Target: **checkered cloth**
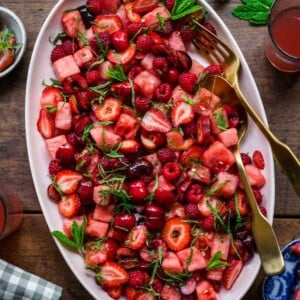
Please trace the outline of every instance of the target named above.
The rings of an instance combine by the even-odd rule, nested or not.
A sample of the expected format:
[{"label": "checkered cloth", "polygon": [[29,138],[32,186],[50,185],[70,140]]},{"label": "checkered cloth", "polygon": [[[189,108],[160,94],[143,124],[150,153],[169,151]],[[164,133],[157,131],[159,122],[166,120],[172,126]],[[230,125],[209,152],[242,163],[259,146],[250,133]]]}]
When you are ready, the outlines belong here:
[{"label": "checkered cloth", "polygon": [[56,300],[60,298],[62,292],[62,288],[52,283],[38,277],[8,263],[0,259],[0,299],[3,300]]}]

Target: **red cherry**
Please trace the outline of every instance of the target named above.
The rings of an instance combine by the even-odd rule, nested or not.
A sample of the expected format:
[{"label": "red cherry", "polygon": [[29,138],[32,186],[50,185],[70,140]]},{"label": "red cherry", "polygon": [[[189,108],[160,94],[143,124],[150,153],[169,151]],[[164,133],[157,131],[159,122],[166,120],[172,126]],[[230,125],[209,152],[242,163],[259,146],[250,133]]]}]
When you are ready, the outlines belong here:
[{"label": "red cherry", "polygon": [[175,162],[169,162],[164,165],[162,171],[163,175],[167,180],[172,182],[173,181],[179,178],[179,177],[181,173],[181,169],[179,164]]},{"label": "red cherry", "polygon": [[165,225],[165,221],[164,219],[159,217],[160,218],[156,217],[151,217],[146,220],[145,225],[148,231],[149,230],[157,230],[161,229]]},{"label": "red cherry", "polygon": [[164,218],[165,215],[165,211],[159,206],[155,204],[149,204],[145,206],[145,214],[147,218],[153,217],[154,218]]},{"label": "red cherry", "polygon": [[129,44],[128,34],[126,31],[122,30],[117,30],[119,31],[115,31],[112,35],[111,40],[114,47],[118,52],[122,52],[124,50],[128,48]]},{"label": "red cherry", "polygon": [[82,204],[88,206],[95,204],[93,200],[93,193],[94,187],[92,181],[91,181],[87,179],[83,179],[80,183],[77,191],[79,198]]},{"label": "red cherry", "polygon": [[148,192],[147,194],[147,189],[146,184],[144,180],[137,180],[130,183],[129,184],[129,188],[128,192],[129,194],[132,198],[132,202],[139,204],[143,203],[146,199]]},{"label": "red cherry", "polygon": [[113,239],[109,238],[108,238],[105,243],[104,245],[105,253],[106,251],[107,260],[114,260],[116,255],[116,253],[119,247],[118,245]]},{"label": "red cherry", "polygon": [[164,208],[168,208],[175,202],[176,198],[175,194],[172,192],[167,190],[161,189],[163,188],[158,188],[155,192],[154,197],[154,201],[158,204],[164,207]]},{"label": "red cherry", "polygon": [[118,228],[125,228],[129,230],[133,227],[134,227],[136,223],[136,219],[134,215],[133,214],[125,213],[121,213],[116,215],[115,214],[114,226]]},{"label": "red cherry", "polygon": [[75,151],[73,146],[71,144],[67,143],[58,148],[56,152],[56,159],[62,163],[63,164],[68,164],[74,162],[74,155]]}]

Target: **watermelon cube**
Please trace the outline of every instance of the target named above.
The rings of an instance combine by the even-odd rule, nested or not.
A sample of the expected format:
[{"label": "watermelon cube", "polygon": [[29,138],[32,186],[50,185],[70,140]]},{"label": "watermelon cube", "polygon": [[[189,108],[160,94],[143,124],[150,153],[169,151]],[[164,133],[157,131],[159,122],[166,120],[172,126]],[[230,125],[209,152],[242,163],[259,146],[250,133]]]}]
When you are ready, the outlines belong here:
[{"label": "watermelon cube", "polygon": [[54,72],[59,81],[62,82],[68,77],[80,73],[80,70],[75,61],[73,57],[73,55],[69,55],[56,60],[53,64],[53,66]]},{"label": "watermelon cube", "polygon": [[121,140],[122,140],[120,136],[114,133],[113,128],[112,126],[102,126],[101,124],[97,124],[91,129],[90,133],[92,137],[98,146],[102,147],[113,146],[121,142]]},{"label": "watermelon cube", "polygon": [[88,223],[85,232],[88,236],[95,238],[99,238],[99,239],[104,237],[107,235],[108,227],[109,229],[109,225],[108,223],[97,221],[92,219],[88,221]]},{"label": "watermelon cube", "polygon": [[170,48],[174,50],[181,51],[186,51],[186,48],[184,43],[181,37],[181,33],[178,31],[173,31],[171,35],[170,36],[167,41],[169,45]]},{"label": "watermelon cube", "polygon": [[233,196],[237,189],[239,181],[239,177],[236,175],[229,173],[225,171],[222,171],[217,174],[217,178],[216,182],[212,185],[211,189],[217,188],[217,194],[226,198],[229,198]]},{"label": "watermelon cube", "polygon": [[166,271],[172,274],[177,273],[182,273],[183,271],[183,269],[180,262],[178,258],[174,252],[167,252],[164,257],[162,261],[162,268]]},{"label": "watermelon cube", "polygon": [[213,94],[209,90],[202,87],[200,87],[195,94],[195,95],[193,98],[193,100],[201,106],[209,109],[213,109],[217,107],[219,104],[221,100],[219,97]]},{"label": "watermelon cube", "polygon": [[217,300],[218,298],[213,286],[212,285],[208,280],[200,280],[197,285],[196,290],[197,300],[203,300],[201,299],[212,300]]},{"label": "watermelon cube", "polygon": [[142,21],[146,23],[144,24],[148,27],[154,24],[157,24],[158,20],[157,16],[159,15],[162,19],[166,20],[170,18],[170,13],[166,7],[165,6],[161,6],[154,9],[148,13],[143,16]]},{"label": "watermelon cube", "polygon": [[[93,192],[93,199],[95,203],[102,206],[106,206],[109,204],[110,200],[110,195],[102,193],[104,192],[102,191],[109,190],[110,190],[110,187],[106,185],[97,185],[99,186],[95,186]],[[99,215],[98,216],[99,218]]]},{"label": "watermelon cube", "polygon": [[56,152],[59,147],[63,145],[68,143],[68,142],[65,135],[58,135],[58,136],[48,139],[45,140],[47,150],[50,155],[50,156],[53,161],[56,157]]},{"label": "watermelon cube", "polygon": [[217,136],[218,140],[224,144],[224,146],[228,148],[237,144],[238,142],[238,132],[236,128],[230,128],[224,131],[221,131]]},{"label": "watermelon cube", "polygon": [[65,102],[63,101],[59,101],[57,105],[57,109],[55,117],[55,126],[57,129],[64,130],[70,130],[72,126],[72,112],[70,103]]},{"label": "watermelon cube", "polygon": [[191,73],[193,73],[197,75],[198,78],[203,71],[204,69],[204,66],[196,60],[194,59],[192,59],[192,65],[190,70],[188,71]]},{"label": "watermelon cube", "polygon": [[154,92],[160,84],[161,83],[160,79],[149,72],[150,71],[144,70],[137,75],[134,80],[134,84],[136,84],[140,89],[141,93],[145,96],[152,98],[154,94]]},{"label": "watermelon cube", "polygon": [[81,67],[86,63],[90,61],[94,58],[94,56],[90,48],[86,47],[84,47],[76,51],[73,55],[75,61],[78,66]]},{"label": "watermelon cube", "polygon": [[206,257],[202,253],[199,249],[193,246],[182,250],[176,253],[177,256],[180,262],[184,269],[186,269],[190,272],[203,269],[206,268],[208,261]]},{"label": "watermelon cube", "polygon": [[186,101],[186,99],[190,98],[190,95],[186,92],[178,85],[173,89],[172,93],[171,98],[173,102],[173,104],[177,103],[178,102]]},{"label": "watermelon cube", "polygon": [[63,223],[63,230],[65,234],[67,237],[71,237],[72,236],[71,231],[72,226],[73,222],[76,222],[79,227],[82,225],[83,221],[83,217],[81,216],[76,216],[78,217],[70,218],[64,218]]},{"label": "watermelon cube", "polygon": [[153,69],[153,61],[155,57],[152,53],[148,53],[141,61],[141,63],[140,63],[143,68],[148,71],[155,75],[155,73]]},{"label": "watermelon cube", "polygon": [[78,37],[79,34],[85,32],[85,28],[80,12],[77,10],[73,10],[69,11],[65,11],[63,15],[61,21],[67,35],[73,38]]},{"label": "watermelon cube", "polygon": [[251,186],[255,186],[256,188],[260,188],[264,186],[266,182],[266,180],[263,174],[260,169],[253,165],[246,165],[245,168],[245,170]]},{"label": "watermelon cube", "polygon": [[199,165],[195,167],[193,166],[188,172],[188,176],[194,180],[204,183],[208,184],[211,180],[211,173],[209,168],[205,166],[201,165]]},{"label": "watermelon cube", "polygon": [[215,234],[213,240],[211,249],[210,254],[212,256],[218,252],[221,252],[222,254],[221,259],[223,260],[227,260],[230,248],[230,238],[228,234]]},{"label": "watermelon cube", "polygon": [[96,206],[93,212],[93,219],[97,220],[98,221],[109,223],[113,220],[113,217],[114,205],[103,206],[101,205],[96,205]]}]

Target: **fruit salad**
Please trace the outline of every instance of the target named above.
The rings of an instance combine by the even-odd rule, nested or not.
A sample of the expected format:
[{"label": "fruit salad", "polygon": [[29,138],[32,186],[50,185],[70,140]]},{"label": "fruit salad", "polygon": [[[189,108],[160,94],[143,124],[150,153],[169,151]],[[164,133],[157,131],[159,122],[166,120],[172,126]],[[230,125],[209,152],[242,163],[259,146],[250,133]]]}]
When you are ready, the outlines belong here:
[{"label": "fruit salad", "polygon": [[[47,192],[49,199],[55,202],[63,221],[62,227],[53,231],[53,235],[68,248],[79,253],[101,289],[114,299],[125,298],[131,300],[177,299],[188,300],[217,299],[220,289],[230,291],[243,268],[255,253],[255,245],[251,230],[251,211],[239,177],[231,147],[237,143],[240,120],[238,107],[224,103],[218,95],[202,86],[208,76],[222,75],[222,66],[214,64],[203,65],[188,53],[197,32],[192,21],[197,20],[217,35],[213,24],[207,21],[206,13],[201,6],[193,1],[157,0],[122,1],[118,0],[88,0],[80,7],[71,7],[61,15],[62,31],[52,38],[53,46],[49,57],[56,78],[45,78],[40,98],[40,109],[36,128],[44,139],[49,156],[49,172],[51,180]],[[256,198],[262,212],[266,215],[261,188],[267,183],[263,173],[265,165],[263,153],[258,149],[252,153],[242,153],[242,159]]]}]

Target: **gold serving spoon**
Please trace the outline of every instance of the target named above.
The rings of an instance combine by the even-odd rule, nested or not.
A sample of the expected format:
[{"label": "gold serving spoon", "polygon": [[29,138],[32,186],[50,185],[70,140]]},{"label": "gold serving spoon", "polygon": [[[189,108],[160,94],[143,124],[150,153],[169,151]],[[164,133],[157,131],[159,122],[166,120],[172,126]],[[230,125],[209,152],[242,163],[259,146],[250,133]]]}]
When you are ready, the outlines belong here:
[{"label": "gold serving spoon", "polygon": [[240,98],[230,83],[222,77],[217,76],[213,76],[207,78],[203,86],[219,96],[224,102],[237,107],[239,112],[240,120],[240,124],[238,128],[238,132],[239,142],[234,146],[232,150],[234,154],[240,177],[252,211],[252,231],[260,258],[261,258],[262,266],[266,274],[273,275],[280,273],[284,267],[284,262],[280,248],[277,241],[276,236],[271,225],[261,212],[257,204],[255,197],[244,168],[240,153],[239,146],[248,129],[248,117],[246,112],[240,102]]},{"label": "gold serving spoon", "polygon": [[250,104],[241,92],[238,82],[238,74],[240,67],[240,59],[232,49],[216,36],[196,21],[194,21],[199,34],[195,38],[193,43],[210,61],[221,65],[224,71],[224,76],[232,86],[239,97],[242,105],[269,142],[275,159],[288,178],[298,196],[300,196],[300,162],[289,146],[279,140],[264,123],[259,116],[253,109]]}]

